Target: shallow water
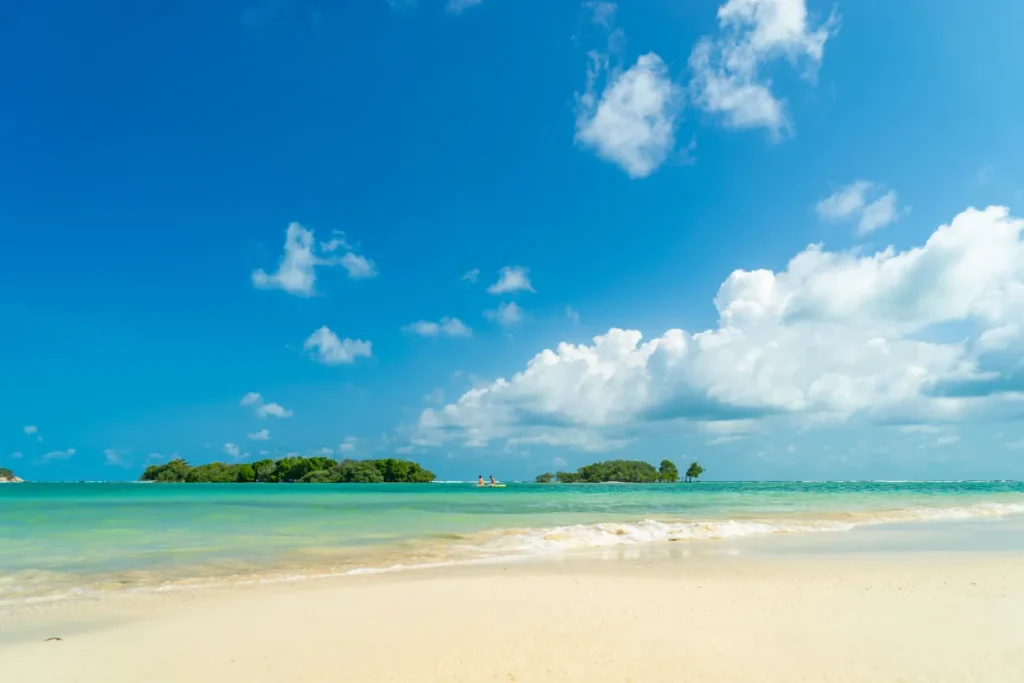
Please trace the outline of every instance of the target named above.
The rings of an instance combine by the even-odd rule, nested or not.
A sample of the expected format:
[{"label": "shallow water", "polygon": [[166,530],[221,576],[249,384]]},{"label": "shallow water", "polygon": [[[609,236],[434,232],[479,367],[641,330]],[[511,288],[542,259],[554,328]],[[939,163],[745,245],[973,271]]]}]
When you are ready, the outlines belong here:
[{"label": "shallow water", "polygon": [[550,554],[575,549],[844,530],[882,523],[993,518],[1024,512],[1024,485],[1019,482],[759,482],[658,485],[553,485],[511,484],[505,489],[479,489],[467,484],[396,485],[177,485],[115,483],[75,484],[24,484],[0,486],[0,602],[84,594],[111,589],[155,588],[223,580],[269,579]]}]

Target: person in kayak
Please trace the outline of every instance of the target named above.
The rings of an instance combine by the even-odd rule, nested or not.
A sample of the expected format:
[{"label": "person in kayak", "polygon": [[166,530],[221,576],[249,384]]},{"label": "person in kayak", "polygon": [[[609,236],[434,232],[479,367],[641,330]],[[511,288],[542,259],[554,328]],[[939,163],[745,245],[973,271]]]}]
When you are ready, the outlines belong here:
[{"label": "person in kayak", "polygon": [[478,481],[477,486],[480,487],[484,487],[485,483],[482,474],[478,476]]},{"label": "person in kayak", "polygon": [[493,475],[489,475],[489,485],[493,487],[494,486],[498,483],[494,478]]}]

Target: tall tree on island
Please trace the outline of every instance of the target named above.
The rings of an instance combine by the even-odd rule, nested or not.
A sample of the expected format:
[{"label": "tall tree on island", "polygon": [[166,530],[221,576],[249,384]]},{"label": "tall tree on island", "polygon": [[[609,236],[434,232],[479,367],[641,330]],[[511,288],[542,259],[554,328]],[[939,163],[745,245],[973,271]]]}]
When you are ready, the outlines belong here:
[{"label": "tall tree on island", "polygon": [[691,482],[697,480],[705,470],[696,462],[692,462],[686,472],[685,477],[685,482]]},{"label": "tall tree on island", "polygon": [[659,471],[659,480],[662,482],[673,483],[677,481],[679,477],[679,473],[675,464],[668,459],[664,459],[660,464]]}]

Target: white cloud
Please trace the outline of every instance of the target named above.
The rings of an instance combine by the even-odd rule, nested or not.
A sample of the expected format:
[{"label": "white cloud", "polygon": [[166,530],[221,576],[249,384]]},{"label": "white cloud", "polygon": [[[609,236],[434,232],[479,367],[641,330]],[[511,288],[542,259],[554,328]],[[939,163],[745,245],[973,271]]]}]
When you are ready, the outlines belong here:
[{"label": "white cloud", "polygon": [[264,428],[253,433],[248,434],[248,439],[258,441],[266,441],[270,440],[270,434],[269,429]]},{"label": "white cloud", "polygon": [[314,451],[314,455],[325,457],[328,457],[334,454],[334,450],[329,447],[322,447]]},{"label": "white cloud", "polygon": [[615,16],[617,9],[617,3],[605,0],[589,0],[583,3],[583,7],[590,10],[590,16],[593,23],[610,29],[615,23]]},{"label": "white cloud", "polygon": [[418,321],[404,327],[405,331],[422,336],[429,337],[445,336],[454,337],[468,337],[472,336],[472,330],[457,318],[444,317],[439,322],[427,321]]},{"label": "white cloud", "polygon": [[529,269],[521,266],[506,266],[501,269],[499,273],[499,279],[487,289],[488,293],[497,295],[522,291],[535,292],[529,278]]},{"label": "white cloud", "polygon": [[[260,268],[252,272],[252,284],[259,289],[279,289],[298,296],[313,296],[316,292],[316,268],[323,266],[343,266],[347,271],[350,278],[356,279],[373,277],[377,275],[375,264],[365,257],[349,252],[338,258],[324,258],[315,253],[315,243],[313,231],[305,228],[301,224],[292,222],[287,228],[284,252],[279,261],[277,271],[269,274]],[[349,245],[341,236],[320,244],[323,253],[331,253],[339,249],[348,249]]]},{"label": "white cloud", "polygon": [[[669,77],[667,65],[653,52],[641,56],[632,67],[621,73],[609,72],[607,56],[591,51],[585,92],[577,96],[576,141],[591,149],[600,157],[618,165],[635,179],[649,176],[667,159],[675,144],[675,128],[684,106],[683,90]],[[596,88],[603,75],[607,75],[605,86],[599,97]]]},{"label": "white cloud", "polygon": [[562,468],[567,465],[567,461],[560,457],[555,457],[552,461],[553,466],[557,468]]},{"label": "white cloud", "polygon": [[44,462],[48,462],[56,460],[65,460],[73,457],[76,453],[76,448],[69,448],[65,450],[57,450],[46,453],[41,456],[41,460]]},{"label": "white cloud", "polygon": [[277,403],[269,403],[258,406],[257,410],[257,417],[264,418],[269,416],[281,418],[287,418],[293,416],[293,411],[284,407]]},{"label": "white cloud", "polygon": [[128,452],[129,451],[117,449],[105,449],[104,452],[105,464],[125,467],[131,464],[124,459]]},{"label": "white cloud", "polygon": [[372,343],[368,341],[348,339],[341,339],[327,327],[323,326],[313,333],[305,342],[303,348],[311,353],[316,361],[326,365],[352,364],[357,357],[372,357]]},{"label": "white cloud", "polygon": [[790,128],[785,103],[772,93],[770,79],[761,73],[764,64],[782,57],[793,64],[803,62],[806,66],[806,75],[812,78],[822,60],[825,43],[837,24],[835,15],[816,27],[809,24],[805,0],[728,0],[718,8],[719,34],[715,38],[705,37],[698,41],[691,54],[689,65],[693,76],[690,84],[695,103],[706,111],[723,117],[725,125],[735,128],[768,128],[775,136]]},{"label": "white cloud", "polygon": [[[879,194],[883,189],[877,184],[862,180],[858,180],[838,190],[828,197],[818,202],[815,208],[820,218],[827,220],[839,220],[857,217],[858,221],[857,233],[862,236],[892,223],[908,210],[898,208],[896,192],[892,190]],[[868,201],[869,193],[878,195],[876,199]]]},{"label": "white cloud", "polygon": [[580,324],[580,317],[578,311],[574,310],[572,306],[566,306],[566,315],[569,320],[574,324]]},{"label": "white cloud", "polygon": [[24,427],[24,433],[28,435],[36,434],[38,431],[38,427],[34,425],[29,425]]},{"label": "white cloud", "polygon": [[261,289],[281,289],[289,293],[301,296],[311,296],[315,293],[316,265],[322,265],[314,253],[314,243],[313,232],[306,229],[298,223],[293,222],[287,227],[285,247],[276,272],[269,274],[262,269],[253,270],[252,281],[254,286]]},{"label": "white cloud", "polygon": [[898,218],[899,212],[897,208],[897,197],[895,191],[890,191],[865,207],[858,226],[858,233],[863,235],[872,232],[893,222]]},{"label": "white cloud", "polygon": [[489,310],[484,312],[485,317],[496,322],[503,327],[509,327],[517,324],[523,320],[523,310],[514,302],[507,302],[499,305],[496,310]]},{"label": "white cloud", "polygon": [[266,403],[261,394],[254,392],[248,392],[240,402],[240,406],[252,406],[257,417],[261,418],[265,418],[269,416],[281,418],[292,417],[293,411],[285,408],[279,404],[274,402]]},{"label": "white cloud", "polygon": [[263,449],[262,449],[258,451],[258,452],[260,456],[265,456],[269,454],[269,450]]},{"label": "white cloud", "polygon": [[338,447],[338,453],[349,452],[355,450],[357,444],[358,438],[353,436],[348,436]]},{"label": "white cloud", "polygon": [[455,14],[459,14],[467,9],[481,4],[482,0],[449,0],[446,6],[446,10],[450,13]]},{"label": "white cloud", "polygon": [[480,268],[473,268],[465,273],[461,278],[461,280],[474,284],[477,282],[480,272]]},{"label": "white cloud", "polygon": [[[680,418],[707,423],[776,419],[800,420],[805,425],[848,419],[917,424],[963,419],[974,411],[1024,402],[1024,381],[1013,364],[999,364],[1018,357],[1024,338],[1005,339],[1019,353],[993,355],[978,340],[983,332],[1015,324],[1024,330],[1024,221],[1012,218],[1004,207],[981,210],[968,209],[935,231],[923,246],[898,252],[891,247],[874,254],[826,251],[814,244],[795,256],[783,272],[736,270],[724,281],[714,301],[719,315],[717,328],[694,334],[676,328],[645,342],[639,331],[614,329],[594,338],[592,345],[562,343],[535,356],[520,373],[465,392],[455,403],[421,412],[416,442],[436,444],[455,439],[472,445],[560,432],[574,436],[572,430],[592,430],[599,433],[654,421]],[[960,342],[929,341],[932,326],[959,322],[978,331]]]},{"label": "white cloud", "polygon": [[824,219],[836,220],[849,217],[862,211],[866,203],[865,196],[868,190],[872,188],[873,183],[867,181],[859,180],[838,190],[828,197],[818,202],[816,209],[819,216]]},{"label": "white cloud", "polygon": [[332,232],[333,237],[329,241],[320,243],[320,248],[323,253],[333,253],[339,250],[344,250],[348,251],[352,249],[352,247],[345,238],[344,232],[336,230]]},{"label": "white cloud", "polygon": [[21,459],[24,455],[20,452],[12,452],[9,457],[12,459]]},{"label": "white cloud", "polygon": [[946,435],[936,439],[936,445],[941,446],[950,445],[955,443],[959,441],[960,437],[956,435]]},{"label": "white cloud", "polygon": [[236,459],[240,457],[241,453],[239,448],[236,444],[228,442],[224,444],[223,448],[223,452],[230,457]]},{"label": "white cloud", "polygon": [[[507,440],[508,447],[513,448],[524,445],[542,445],[567,448],[587,452],[605,452],[619,449],[627,445],[628,440],[619,438],[607,438],[597,430],[587,429],[562,428],[558,429],[541,429],[527,430],[528,431]],[[483,445],[487,442],[474,442],[466,445],[477,446]]]},{"label": "white cloud", "polygon": [[350,278],[355,279],[375,278],[378,274],[375,263],[365,257],[349,252],[344,255],[340,260],[340,264],[347,270]]}]

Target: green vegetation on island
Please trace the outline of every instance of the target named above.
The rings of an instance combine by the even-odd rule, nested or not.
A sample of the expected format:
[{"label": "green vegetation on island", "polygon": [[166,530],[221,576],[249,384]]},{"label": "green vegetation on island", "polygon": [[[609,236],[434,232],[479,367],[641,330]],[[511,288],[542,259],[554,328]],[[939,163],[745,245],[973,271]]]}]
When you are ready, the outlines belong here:
[{"label": "green vegetation on island", "polygon": [[667,459],[663,459],[660,464],[659,469],[659,480],[663,482],[673,483],[679,480],[679,476],[678,469],[674,463]]},{"label": "green vegetation on island", "polygon": [[231,464],[216,462],[193,467],[180,458],[161,465],[152,465],[140,476],[140,481],[193,483],[427,483],[434,480],[435,475],[414,462],[392,458],[373,460],[344,460],[339,462],[327,457],[306,457],[290,456],[277,460],[266,459],[248,463]]},{"label": "green vegetation on island", "polygon": [[9,469],[0,467],[0,482],[4,483],[8,483],[21,482],[22,480],[14,474],[14,472]]},{"label": "green vegetation on island", "polygon": [[[679,480],[679,470],[672,461],[664,459],[657,469],[649,463],[636,460],[613,460],[595,463],[584,466],[573,472],[544,473],[537,476],[534,482],[545,484],[554,482],[563,483],[653,483],[657,482],[672,483]],[[704,470],[695,462],[690,465],[685,476],[687,482],[697,479]]]}]

